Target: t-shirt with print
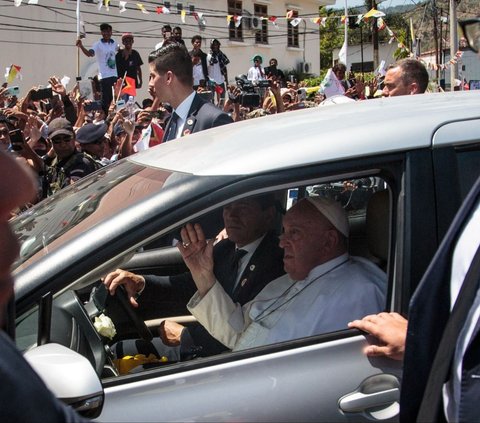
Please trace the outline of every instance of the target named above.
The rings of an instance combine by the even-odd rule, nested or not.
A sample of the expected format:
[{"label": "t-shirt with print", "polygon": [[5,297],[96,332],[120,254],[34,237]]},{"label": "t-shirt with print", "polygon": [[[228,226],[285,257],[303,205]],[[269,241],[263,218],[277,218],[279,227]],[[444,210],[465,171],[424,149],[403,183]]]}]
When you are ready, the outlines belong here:
[{"label": "t-shirt with print", "polygon": [[107,43],[100,40],[93,44],[91,50],[93,50],[98,64],[99,69],[99,73],[98,77],[101,79],[118,76],[117,72],[115,55],[119,47],[117,43],[110,39]]}]

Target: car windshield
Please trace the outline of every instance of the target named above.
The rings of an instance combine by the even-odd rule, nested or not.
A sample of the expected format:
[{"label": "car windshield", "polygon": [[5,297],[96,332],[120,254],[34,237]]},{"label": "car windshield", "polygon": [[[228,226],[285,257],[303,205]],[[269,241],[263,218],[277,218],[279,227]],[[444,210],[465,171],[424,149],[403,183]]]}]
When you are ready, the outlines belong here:
[{"label": "car windshield", "polygon": [[143,166],[132,162],[126,161],[107,167],[48,198],[12,220],[12,226],[19,239],[21,246],[20,256],[14,265],[15,272],[22,270],[25,266],[36,261],[76,235],[94,226],[133,204],[159,191],[171,173],[167,171]]}]

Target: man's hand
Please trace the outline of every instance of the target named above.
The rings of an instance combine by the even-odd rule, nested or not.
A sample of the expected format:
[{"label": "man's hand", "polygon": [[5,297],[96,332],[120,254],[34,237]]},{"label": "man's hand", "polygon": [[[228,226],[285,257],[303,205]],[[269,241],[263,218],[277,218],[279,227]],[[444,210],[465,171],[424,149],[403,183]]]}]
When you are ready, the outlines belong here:
[{"label": "man's hand", "polygon": [[180,345],[181,340],[181,336],[184,326],[181,325],[173,321],[165,320],[160,324],[159,331],[159,335],[162,341],[165,345],[172,346],[176,346]]},{"label": "man's hand", "polygon": [[124,285],[126,291],[130,301],[133,307],[138,307],[138,304],[136,300],[137,293],[141,291],[145,286],[145,279],[140,275],[135,274],[131,272],[120,269],[118,269],[106,275],[103,281],[104,285],[106,286],[111,295],[114,295],[116,290],[119,285]]},{"label": "man's hand", "polygon": [[59,94],[62,98],[67,96],[66,88],[63,85],[60,81],[56,76],[51,76],[48,81],[52,88],[53,92]]},{"label": "man's hand", "polygon": [[198,224],[193,225],[189,223],[181,230],[182,243],[176,244],[185,262],[191,273],[199,293],[202,298],[215,283],[215,276],[213,272],[213,242],[207,242],[201,226]]},{"label": "man's hand", "polygon": [[385,356],[397,360],[403,360],[405,348],[406,335],[408,322],[406,319],[397,313],[382,313],[375,315],[369,315],[360,320],[356,320],[347,324],[349,328],[356,328],[372,335],[379,340],[379,345],[369,345],[365,350],[366,355],[371,356]]}]

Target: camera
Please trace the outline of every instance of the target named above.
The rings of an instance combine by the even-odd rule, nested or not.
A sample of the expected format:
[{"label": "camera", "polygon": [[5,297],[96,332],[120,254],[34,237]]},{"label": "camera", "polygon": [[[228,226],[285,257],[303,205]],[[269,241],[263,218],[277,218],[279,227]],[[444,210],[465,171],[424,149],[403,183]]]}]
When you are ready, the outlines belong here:
[{"label": "camera", "polygon": [[101,101],[94,101],[92,102],[86,103],[84,106],[84,110],[87,111],[91,111],[102,110],[102,105]]},{"label": "camera", "polygon": [[245,75],[240,75],[235,77],[236,83],[242,92],[237,100],[242,106],[247,107],[258,107],[260,104],[260,98],[259,89],[263,88],[267,88],[271,85],[268,80],[264,80],[252,81],[248,80]]},{"label": "camera", "polygon": [[50,98],[53,96],[53,92],[51,87],[49,88],[43,88],[36,90],[32,92],[30,97],[32,101],[37,101],[45,99]]}]

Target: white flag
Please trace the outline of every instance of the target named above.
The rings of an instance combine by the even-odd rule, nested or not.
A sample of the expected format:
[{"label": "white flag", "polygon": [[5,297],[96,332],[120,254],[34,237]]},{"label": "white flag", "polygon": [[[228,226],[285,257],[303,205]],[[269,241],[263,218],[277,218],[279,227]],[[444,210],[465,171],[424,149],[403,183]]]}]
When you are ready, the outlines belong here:
[{"label": "white flag", "polygon": [[346,65],[347,63],[347,44],[346,40],[345,40],[339,53],[338,56],[340,62]]},{"label": "white flag", "polygon": [[126,8],[127,2],[125,1],[119,1],[119,13],[122,13],[126,11],[127,10]]},{"label": "white flag", "polygon": [[325,77],[321,83],[319,91],[327,97],[331,97],[337,95],[344,95],[345,91],[342,85],[332,70],[333,69],[329,69]]},{"label": "white flag", "polygon": [[298,26],[302,20],[303,19],[298,17],[290,21],[290,25],[294,27]]}]

